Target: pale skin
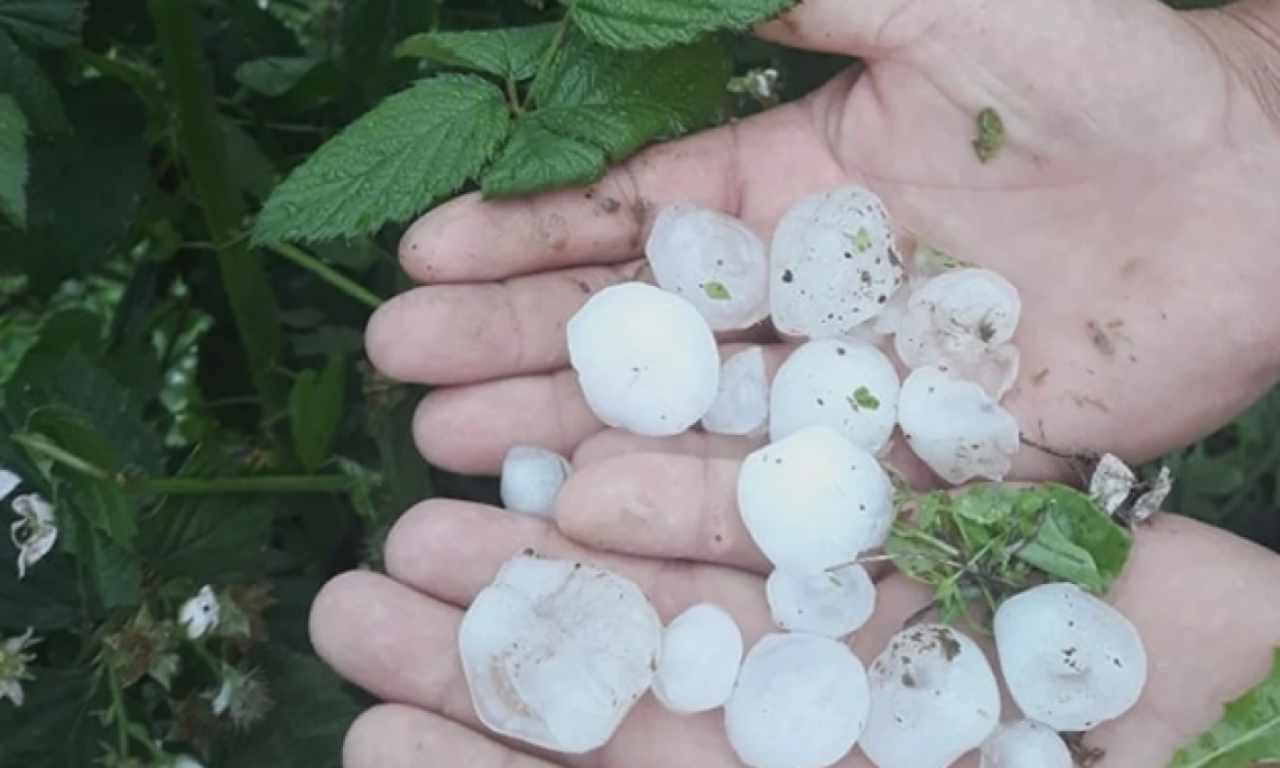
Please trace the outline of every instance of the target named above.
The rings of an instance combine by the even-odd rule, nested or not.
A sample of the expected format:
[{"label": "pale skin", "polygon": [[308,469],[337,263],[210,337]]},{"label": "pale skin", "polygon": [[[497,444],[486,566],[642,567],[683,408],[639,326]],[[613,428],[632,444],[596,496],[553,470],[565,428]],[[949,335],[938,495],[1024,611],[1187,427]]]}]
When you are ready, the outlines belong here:
[{"label": "pale skin", "polygon": [[[347,768],[665,768],[738,766],[716,714],[675,718],[645,698],[607,747],[581,758],[547,755],[493,737],[478,726],[456,658],[455,631],[466,605],[507,559],[525,548],[600,564],[637,580],[668,620],[693,603],[714,601],[734,612],[751,642],[770,629],[762,582],[768,568],[735,514],[734,485],[739,461],[755,444],[694,434],[666,440],[640,439],[606,429],[590,415],[568,369],[563,325],[595,289],[644,275],[639,256],[655,208],[686,199],[736,214],[765,236],[784,210],[805,194],[853,181],[877,191],[901,228],[959,258],[1001,271],[1021,290],[1023,372],[1006,401],[1029,438],[1065,451],[1106,450],[1138,463],[1203,436],[1230,420],[1280,379],[1274,243],[1280,242],[1280,134],[1270,102],[1280,12],[1271,1],[1239,3],[1229,11],[1177,14],[1150,0],[808,0],[757,33],[787,45],[862,57],[867,68],[839,77],[812,97],[736,124],[648,150],[588,190],[568,190],[505,203],[466,197],[435,210],[414,225],[401,246],[404,268],[420,285],[377,312],[368,330],[369,355],[384,375],[440,387],[421,405],[413,426],[423,456],[442,467],[465,473],[495,473],[509,445],[534,442],[573,455],[576,469],[551,524],[456,500],[431,500],[406,513],[387,541],[387,574],[349,573],[331,581],[315,602],[311,628],[318,653],[342,675],[386,702],[363,715],[348,735],[343,757]],[[1165,513],[1138,531],[1136,550],[1111,600],[1134,621],[1146,640],[1151,663],[1148,686],[1134,711],[1092,733],[1088,744],[1105,749],[1102,768],[1162,768],[1176,747],[1218,718],[1220,706],[1265,673],[1280,636],[1280,559],[1244,539]],[[853,643],[869,662],[904,619],[929,601],[922,589],[881,565],[877,616]],[[1000,112],[1008,140],[990,164],[979,163],[971,147],[976,113],[987,106]],[[1014,479],[1072,478],[1060,462],[1028,447],[1018,454]],[[856,750],[842,766],[870,768]],[[902,465],[921,484],[930,482],[918,466]],[[775,367],[787,348],[774,344],[769,353]]]}]

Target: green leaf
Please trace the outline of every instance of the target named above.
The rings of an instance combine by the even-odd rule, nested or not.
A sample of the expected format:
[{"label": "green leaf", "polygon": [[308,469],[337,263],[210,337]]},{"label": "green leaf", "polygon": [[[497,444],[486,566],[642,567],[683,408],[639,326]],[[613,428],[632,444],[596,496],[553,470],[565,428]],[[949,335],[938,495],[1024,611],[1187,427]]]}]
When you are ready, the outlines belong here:
[{"label": "green leaf", "polygon": [[245,768],[341,768],[341,746],[346,732],[360,710],[334,673],[315,658],[287,651],[277,647],[266,652],[260,662],[262,674],[275,705],[266,718],[246,732],[218,741],[215,764]]},{"label": "green leaf", "polygon": [[133,500],[116,485],[89,478],[76,478],[73,488],[73,496],[76,506],[95,528],[104,533],[115,544],[127,550],[132,548],[133,539],[137,531],[137,510]]},{"label": "green leaf", "polygon": [[560,24],[542,24],[530,26],[477,31],[433,32],[410,36],[395,49],[395,56],[421,58],[446,66],[467,69],[518,82],[532,78],[537,72],[540,63],[556,36]]},{"label": "green leaf", "polygon": [[866,386],[859,386],[852,394],[847,397],[847,401],[854,410],[866,409],[869,410],[878,410],[881,404],[880,400],[874,396]]},{"label": "green leaf", "polygon": [[256,243],[280,240],[320,240],[369,234],[387,222],[404,222],[441,197],[454,192],[470,178],[478,174],[509,133],[510,120],[503,92],[485,80],[469,75],[441,75],[391,97],[325,144],[273,192],[258,219],[253,238]]},{"label": "green leaf", "polygon": [[1274,648],[1271,672],[1247,692],[1226,704],[1223,716],[1217,723],[1174,754],[1167,768],[1242,768],[1280,761],[1280,648]]},{"label": "green leaf", "polygon": [[0,29],[6,30],[16,38],[34,46],[60,48],[69,47],[79,42],[85,3],[81,0],[0,0]]},{"label": "green leaf", "polygon": [[728,300],[732,298],[730,292],[724,284],[716,281],[712,281],[707,283],[703,286],[705,295],[712,300]]},{"label": "green leaf", "polygon": [[64,133],[68,127],[67,118],[57,90],[37,63],[18,47],[14,40],[4,30],[0,28],[0,93],[10,94],[24,113],[32,132],[36,134]]},{"label": "green leaf", "polygon": [[551,188],[588,183],[599,178],[604,174],[606,166],[605,156],[601,149],[580,140],[553,132],[544,126],[538,113],[518,121],[512,137],[492,165],[486,170],[482,179],[482,191],[486,196],[494,198],[518,195]]},{"label": "green leaf", "polygon": [[82,619],[80,586],[76,573],[76,560],[58,546],[44,559],[27,571],[25,578],[19,580],[16,566],[18,551],[8,535],[0,536],[0,631],[23,632],[29,627],[40,633],[71,627]]},{"label": "green leaf", "polygon": [[247,88],[268,97],[277,97],[289,92],[307,75],[320,65],[320,60],[307,57],[265,57],[242,64],[235,72],[235,80]]},{"label": "green leaf", "polygon": [[328,457],[331,442],[342,416],[345,379],[344,361],[342,355],[331,355],[322,371],[306,370],[298,376],[288,397],[288,409],[295,452],[307,471],[314,472]]},{"label": "green leaf", "polygon": [[94,533],[91,537],[91,570],[99,598],[105,608],[134,607],[142,602],[142,572],[141,565],[134,555],[112,541],[105,535]]},{"label": "green leaf", "polygon": [[23,707],[0,706],[0,733],[4,733],[4,745],[0,752],[0,768],[67,768],[96,765],[101,753],[101,745],[111,737],[95,713],[109,706],[106,685],[94,686],[92,670],[37,667],[32,670],[35,679],[25,683],[26,699]]},{"label": "green leaf", "polygon": [[655,51],[625,52],[606,49],[580,37],[574,37],[560,53],[546,75],[535,81],[533,92],[541,125],[557,133],[589,142],[603,149],[610,160],[623,159],[654,139],[673,137],[713,123],[719,114],[722,95],[731,73],[730,63],[723,49],[712,40]]},{"label": "green leaf", "polygon": [[27,210],[26,188],[29,168],[26,138],[28,128],[26,119],[16,101],[9,95],[0,94],[0,214],[7,218],[17,227],[25,229]]},{"label": "green leaf", "polygon": [[571,10],[572,20],[588,35],[601,44],[618,49],[657,48],[691,41],[718,30],[744,31],[760,22],[774,18],[795,5],[798,0],[571,0],[562,0]]},{"label": "green leaf", "polygon": [[1030,489],[1025,495],[1019,512],[1040,520],[1039,527],[1032,540],[1017,552],[1018,559],[1055,577],[1071,581],[1100,595],[1106,595],[1122,572],[1132,547],[1132,534],[1093,504],[1087,495],[1068,487],[1055,484],[1047,484],[1039,489]]},{"label": "green leaf", "polygon": [[370,103],[399,88],[412,77],[415,67],[413,63],[393,59],[392,54],[397,43],[407,36],[432,29],[436,0],[345,0],[341,6],[339,36],[341,47],[339,60],[344,72]]}]

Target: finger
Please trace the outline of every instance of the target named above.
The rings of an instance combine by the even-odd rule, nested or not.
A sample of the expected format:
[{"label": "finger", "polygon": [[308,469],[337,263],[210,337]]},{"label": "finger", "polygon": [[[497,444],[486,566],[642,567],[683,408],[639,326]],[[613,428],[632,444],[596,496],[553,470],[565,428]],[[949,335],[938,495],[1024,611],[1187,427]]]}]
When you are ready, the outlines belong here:
[{"label": "finger", "polygon": [[470,768],[556,768],[556,764],[515,751],[457,723],[421,709],[399,705],[382,705],[365,712],[353,724],[345,739],[343,760],[344,768],[456,768],[461,765]]},{"label": "finger", "polygon": [[747,225],[766,238],[776,220],[791,202],[814,189],[841,183],[841,173],[811,115],[801,107],[785,106],[721,128],[646,149],[586,189],[561,190],[518,199],[486,200],[475,194],[444,204],[417,221],[404,236],[399,253],[407,274],[424,283],[478,282],[579,265],[618,263],[640,256],[654,215],[657,209],[675,202],[691,202],[742,216]]},{"label": "finger", "polygon": [[753,438],[688,431],[669,437],[648,437],[633,434],[624,430],[610,428],[597,433],[588,438],[580,445],[571,458],[576,468],[624,455],[643,453],[689,455],[707,458],[741,459],[766,442],[764,437]]}]

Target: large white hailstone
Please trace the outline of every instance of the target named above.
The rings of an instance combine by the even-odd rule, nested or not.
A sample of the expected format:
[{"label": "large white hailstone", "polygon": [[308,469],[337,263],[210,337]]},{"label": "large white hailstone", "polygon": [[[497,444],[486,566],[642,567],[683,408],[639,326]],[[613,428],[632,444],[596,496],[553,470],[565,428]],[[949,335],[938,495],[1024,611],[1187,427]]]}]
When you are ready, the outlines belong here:
[{"label": "large white hailstone", "polygon": [[1024,719],[1001,724],[981,746],[981,759],[980,768],[1073,768],[1074,762],[1069,748],[1057,732],[1042,723]]},{"label": "large white hailstone", "polygon": [[721,364],[714,335],[697,309],[683,298],[646,283],[632,282],[611,286],[595,294],[570,320],[567,327],[569,357],[589,407],[605,424],[648,437],[673,436],[689,429],[703,417],[717,397]]},{"label": "large white hailstone", "polygon": [[815,425],[748,454],[741,467],[738,485],[738,507],[744,524],[757,546],[775,567],[808,571],[852,563],[862,553],[884,544],[892,524],[894,491],[888,476],[875,457],[830,427]]},{"label": "large white hailstone", "polygon": [[499,488],[501,501],[506,509],[524,514],[548,518],[553,513],[555,501],[571,471],[571,464],[564,456],[545,448],[537,446],[517,445],[507,450],[502,463]]},{"label": "large white hailstone", "polygon": [[735,689],[725,708],[725,725],[728,739],[741,761],[751,768],[825,768],[839,762],[852,750],[864,729],[870,705],[865,667],[846,645],[830,638],[801,633],[767,634],[746,654]]},{"label": "large white hailstone", "polygon": [[744,653],[744,641],[737,623],[727,611],[713,604],[703,603],[690,607],[673,620],[664,630],[659,661],[652,687],[656,699],[668,710],[680,714],[692,714],[708,711],[724,705],[732,694]]},{"label": "large white hailstone", "polygon": [[977,383],[997,402],[1013,386],[1019,372],[1020,354],[1012,339],[1020,318],[1021,305],[1019,292],[1007,279],[990,270],[972,267],[965,267],[945,271],[927,279],[913,289],[895,336],[895,348],[903,363],[912,369],[927,365],[946,368],[959,378]]},{"label": "large white hailstone", "polygon": [[1020,446],[1019,426],[1014,416],[974,383],[956,379],[935,366],[924,366],[911,372],[903,382],[898,401],[898,420],[908,444],[920,459],[947,482],[956,486],[978,477],[1001,482],[1011,468],[1013,455]]},{"label": "large white hailstone", "polygon": [[663,207],[656,217],[646,244],[646,254],[658,287],[684,297],[701,312],[713,330],[720,331],[748,328],[767,318],[769,311],[768,286],[768,257],[765,244],[741,221],[724,213],[692,203],[679,203]]},{"label": "large white hailstone", "polygon": [[662,626],[656,611],[636,585],[621,576],[573,561],[544,559],[527,552],[506,562],[490,585],[481,591],[464,615],[458,634],[460,658],[476,712],[483,725],[499,734],[559,753],[581,754],[606,745],[636,702],[649,690],[660,653]]},{"label": "large white hailstone", "polygon": [[770,383],[768,379],[765,359],[762,347],[754,346],[734,354],[725,360],[722,366],[717,397],[702,419],[702,425],[709,433],[742,436],[761,436],[767,431],[768,419]]},{"label": "large white hailstone", "polygon": [[901,383],[897,370],[887,356],[871,344],[857,340],[823,339],[804,343],[790,354],[777,371],[771,386],[769,413],[769,433],[771,441],[778,441],[808,426],[823,425],[835,428],[860,447],[876,456],[882,456],[889,447],[897,421],[897,405]]},{"label": "large white hailstone", "polygon": [[812,633],[834,638],[843,638],[862,628],[874,612],[877,594],[875,585],[866,569],[857,563],[840,568],[815,571],[775,569],[766,580],[766,597],[775,624],[784,631]]},{"label": "large white hailstone", "polygon": [[995,673],[977,643],[955,628],[941,624],[924,624],[901,630],[868,668],[871,703],[870,717],[859,746],[877,768],[948,768],[962,755],[981,746],[999,724],[1001,701]]},{"label": "large white hailstone", "polygon": [[1135,626],[1119,611],[1072,583],[1050,583],[1031,588],[1004,602],[995,614],[993,629],[1002,672],[1011,695],[1025,716],[1062,732],[1084,732],[1124,714],[1136,704],[1146,683],[1148,667],[1144,644]]},{"label": "large white hailstone", "polygon": [[789,209],[778,223],[771,242],[769,261],[770,308],[774,325],[780,332],[812,339],[839,337],[876,316],[904,283],[904,268],[896,253],[889,215],[881,200],[868,189],[852,185],[806,197]]}]

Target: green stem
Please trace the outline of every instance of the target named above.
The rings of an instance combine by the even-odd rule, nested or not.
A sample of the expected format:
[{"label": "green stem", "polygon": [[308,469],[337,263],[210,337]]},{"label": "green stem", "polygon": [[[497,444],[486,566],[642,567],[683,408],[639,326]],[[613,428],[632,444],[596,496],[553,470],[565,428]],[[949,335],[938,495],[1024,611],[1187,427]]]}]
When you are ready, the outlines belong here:
[{"label": "green stem", "polygon": [[527,92],[523,101],[518,107],[517,112],[522,113],[529,110],[534,95],[538,90],[537,85],[547,71],[552,60],[563,44],[567,35],[570,24],[572,5],[559,23],[555,36],[540,62],[533,82]]},{"label": "green stem", "polygon": [[219,262],[223,283],[252,377],[266,407],[283,404],[283,391],[270,372],[282,345],[276,302],[260,256],[251,251],[238,235],[245,213],[243,201],[232,177],[221,128],[222,119],[217,110],[206,62],[202,58],[194,0],[147,0],[162,54],[165,84],[176,115],[179,144],[184,150],[186,165],[200,197],[200,206],[212,240],[218,244]]},{"label": "green stem", "polygon": [[109,472],[63,449],[42,435],[33,433],[19,433],[12,435],[13,441],[33,453],[41,454],[46,457],[81,474],[110,483],[113,479]]},{"label": "green stem", "polygon": [[110,667],[110,662],[104,662],[112,701],[112,718],[117,728],[119,758],[128,758],[129,746],[128,721],[125,706],[122,687],[116,671]]},{"label": "green stem", "polygon": [[310,272],[349,296],[371,308],[376,309],[383,303],[381,299],[366,289],[299,248],[287,243],[274,243],[266,246],[279,255]]}]

